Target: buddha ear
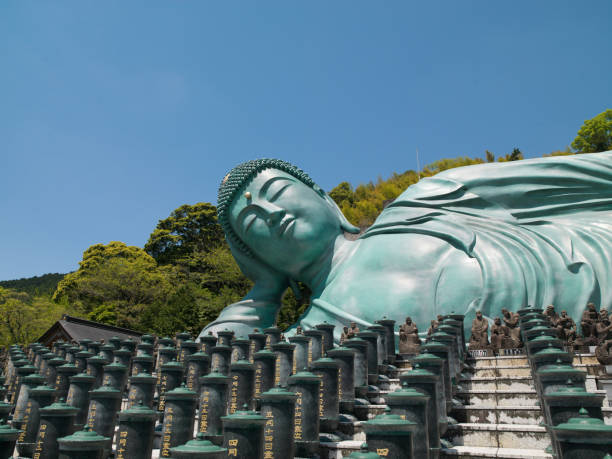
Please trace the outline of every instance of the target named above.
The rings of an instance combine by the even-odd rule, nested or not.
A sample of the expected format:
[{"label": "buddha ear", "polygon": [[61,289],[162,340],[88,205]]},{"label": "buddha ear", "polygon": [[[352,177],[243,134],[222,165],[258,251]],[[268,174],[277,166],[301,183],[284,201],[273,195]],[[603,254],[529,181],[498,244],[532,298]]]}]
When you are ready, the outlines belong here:
[{"label": "buddha ear", "polygon": [[360,231],[360,229],[351,224],[346,218],[338,206],[332,198],[319,187],[316,185],[314,185],[314,189],[331,207],[337,215],[340,222],[340,226],[343,231],[354,234],[358,234]]}]

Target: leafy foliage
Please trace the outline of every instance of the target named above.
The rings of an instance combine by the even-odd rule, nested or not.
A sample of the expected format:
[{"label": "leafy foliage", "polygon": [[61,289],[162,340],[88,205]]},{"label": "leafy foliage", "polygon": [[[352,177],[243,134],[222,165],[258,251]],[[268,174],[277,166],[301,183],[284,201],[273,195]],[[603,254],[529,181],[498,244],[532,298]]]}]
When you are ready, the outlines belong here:
[{"label": "leafy foliage", "polygon": [[42,295],[52,295],[56,289],[58,284],[66,274],[54,273],[44,274],[44,275],[18,279],[14,280],[0,281],[0,287],[17,291],[24,292],[31,296]]},{"label": "leafy foliage", "polygon": [[78,270],[65,276],[58,286],[53,298],[56,302],[71,305],[92,320],[130,328],[139,328],[139,317],[147,307],[158,301],[166,299],[172,293],[172,285],[169,279],[169,270],[160,268],[152,257],[139,248],[115,241],[107,245],[99,244],[93,245],[85,251]]},{"label": "leafy foliage", "polygon": [[70,309],[52,302],[49,296],[37,296],[33,297],[24,292],[0,287],[0,345],[7,345],[15,343],[28,343],[34,341],[66,312],[70,312]]},{"label": "leafy foliage", "polygon": [[572,143],[572,148],[579,153],[587,153],[608,151],[612,149],[612,109],[608,109],[589,120],[586,120],[583,125],[579,130],[575,139]]}]

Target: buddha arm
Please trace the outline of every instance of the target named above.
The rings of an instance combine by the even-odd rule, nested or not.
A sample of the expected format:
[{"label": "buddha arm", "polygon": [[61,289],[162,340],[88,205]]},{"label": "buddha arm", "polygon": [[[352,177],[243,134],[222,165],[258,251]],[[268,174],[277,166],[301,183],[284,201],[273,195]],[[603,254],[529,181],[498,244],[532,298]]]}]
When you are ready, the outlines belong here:
[{"label": "buddha arm", "polygon": [[221,312],[216,320],[212,322],[203,329],[200,335],[201,337],[209,332],[214,333],[227,328],[235,331],[236,336],[245,336],[255,328],[263,329],[274,325],[278,311],[280,308],[282,296],[286,288],[286,284],[278,282],[268,282],[258,281],[254,286],[242,300],[227,306]]}]

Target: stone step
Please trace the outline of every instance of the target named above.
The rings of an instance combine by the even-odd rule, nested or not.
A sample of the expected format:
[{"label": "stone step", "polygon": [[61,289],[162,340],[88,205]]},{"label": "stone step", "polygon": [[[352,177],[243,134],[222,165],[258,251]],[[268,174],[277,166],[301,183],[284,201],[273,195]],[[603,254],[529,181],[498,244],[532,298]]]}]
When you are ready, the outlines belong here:
[{"label": "stone step", "polygon": [[540,449],[525,449],[503,448],[483,447],[461,446],[456,446],[451,448],[442,448],[440,458],[445,459],[465,458],[474,459],[502,458],[509,459],[548,459],[554,457]]},{"label": "stone step", "polygon": [[531,368],[527,365],[520,365],[516,366],[506,366],[488,367],[476,368],[472,373],[473,377],[506,378],[518,377],[523,376],[531,376]]},{"label": "stone step", "polygon": [[477,406],[537,406],[538,398],[536,391],[532,388],[531,389],[519,390],[464,390],[456,393],[455,397],[465,401],[464,405]]},{"label": "stone step", "polygon": [[535,425],[539,425],[543,420],[542,412],[539,406],[486,406],[470,406],[454,407],[450,415],[460,423],[477,423]]},{"label": "stone step", "polygon": [[449,424],[445,437],[454,445],[459,446],[470,446],[500,448],[535,449],[543,450],[550,445],[550,438],[545,428],[541,426],[529,424],[498,424],[476,423],[460,423],[456,424]]},{"label": "stone step", "polygon": [[496,357],[481,357],[473,359],[469,359],[467,362],[470,366],[476,369],[483,368],[505,367],[522,366],[528,365],[528,361],[526,356],[498,356]]},{"label": "stone step", "polygon": [[494,389],[501,390],[529,390],[533,389],[533,380],[531,376],[516,376],[512,377],[476,377],[462,378],[459,385],[465,390],[496,390]]}]

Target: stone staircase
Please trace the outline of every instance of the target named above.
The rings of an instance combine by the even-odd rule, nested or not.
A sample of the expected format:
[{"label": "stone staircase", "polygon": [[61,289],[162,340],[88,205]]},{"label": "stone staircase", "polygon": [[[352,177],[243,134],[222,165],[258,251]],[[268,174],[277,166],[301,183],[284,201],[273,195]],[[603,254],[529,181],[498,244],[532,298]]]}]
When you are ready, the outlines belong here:
[{"label": "stone staircase", "polygon": [[450,415],[458,423],[450,423],[445,437],[453,446],[442,449],[442,458],[460,457],[465,458],[548,458],[553,457],[544,451],[551,443],[545,428],[539,425],[543,419],[536,392],[534,388],[529,365],[525,356],[500,356],[498,357],[481,357],[468,361],[472,368],[463,373]]},{"label": "stone staircase", "polygon": [[[543,417],[526,355],[515,356],[477,357],[467,361],[468,367],[462,374],[453,402],[448,430],[444,437],[446,443],[440,454],[441,459],[468,458],[472,459],[497,458],[518,459],[553,458],[545,449],[550,445],[550,437],[542,423]],[[359,449],[366,436],[362,428],[363,421],[349,421],[345,424],[341,420],[341,426],[345,425],[343,439],[331,438],[321,443],[321,457],[327,459],[340,459]],[[596,379],[603,369],[592,354],[575,354],[573,365],[587,373],[586,388],[590,391],[598,393]],[[367,418],[371,419],[384,411],[385,406],[372,399],[367,407],[362,408],[367,411]],[[382,402],[387,392],[399,389],[399,379],[393,378],[388,391],[382,389],[378,396]],[[605,423],[612,425],[612,409],[606,400],[603,410]],[[397,362],[401,373],[410,370],[410,362]]]}]

